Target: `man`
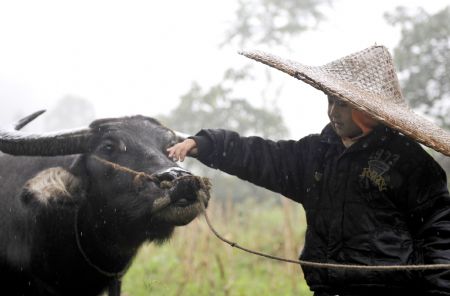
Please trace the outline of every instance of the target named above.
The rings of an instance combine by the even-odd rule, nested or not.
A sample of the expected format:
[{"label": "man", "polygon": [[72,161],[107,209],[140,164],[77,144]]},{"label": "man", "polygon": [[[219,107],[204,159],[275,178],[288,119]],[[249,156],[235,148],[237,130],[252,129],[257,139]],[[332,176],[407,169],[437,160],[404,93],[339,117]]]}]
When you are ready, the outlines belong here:
[{"label": "man", "polygon": [[[272,141],[256,137],[242,137],[235,132],[223,130],[202,130],[196,135],[168,149],[169,156],[182,161],[186,155],[194,156],[203,163],[283,195],[302,204],[307,216],[307,230],[304,248],[301,255],[302,260],[329,263],[367,265],[412,265],[450,263],[450,202],[445,173],[414,139],[450,155],[450,134],[408,110],[400,91],[390,55],[383,46],[375,46],[319,67],[309,67],[259,52],[243,53],[247,56],[279,69],[324,91],[328,97],[328,114],[330,122],[319,135],[311,135],[296,141]],[[316,295],[450,295],[450,270],[441,269],[424,271],[399,270],[395,271],[376,271],[314,268],[303,266],[306,281]]]}]

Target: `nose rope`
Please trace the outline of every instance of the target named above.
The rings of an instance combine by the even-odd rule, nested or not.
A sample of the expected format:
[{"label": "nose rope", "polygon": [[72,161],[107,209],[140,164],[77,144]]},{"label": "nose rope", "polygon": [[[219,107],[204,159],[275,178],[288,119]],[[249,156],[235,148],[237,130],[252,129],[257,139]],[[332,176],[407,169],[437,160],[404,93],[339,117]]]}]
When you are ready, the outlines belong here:
[{"label": "nose rope", "polygon": [[145,179],[149,180],[155,183],[160,183],[160,180],[154,175],[156,174],[151,174],[151,175],[144,172],[142,172],[136,171],[127,167],[122,166],[118,164],[104,159],[93,154],[93,158],[102,163],[113,168],[113,169],[127,173],[134,175],[134,182],[139,182]]},{"label": "nose rope", "polygon": [[172,181],[178,181],[182,179],[191,178],[195,178],[194,176],[190,175],[175,177],[173,180],[169,181],[164,180],[162,181],[158,178],[156,173],[152,174],[144,173],[146,172],[137,171],[127,167],[118,164],[104,159],[98,156],[94,155],[92,157],[98,161],[108,166],[109,166],[115,170],[134,175],[134,179],[133,180],[134,184],[140,184],[146,179],[157,184],[161,187],[169,188],[172,187]]}]

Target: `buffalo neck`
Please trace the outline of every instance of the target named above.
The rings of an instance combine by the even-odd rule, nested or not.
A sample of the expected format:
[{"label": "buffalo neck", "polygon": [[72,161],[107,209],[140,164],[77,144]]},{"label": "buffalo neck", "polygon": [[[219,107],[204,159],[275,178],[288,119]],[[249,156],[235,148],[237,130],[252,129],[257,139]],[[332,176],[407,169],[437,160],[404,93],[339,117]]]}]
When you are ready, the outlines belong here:
[{"label": "buffalo neck", "polygon": [[79,242],[82,250],[91,262],[99,268],[109,273],[120,273],[126,268],[138,249],[138,245],[134,245],[127,241],[126,233],[121,231],[121,227],[109,219],[99,211],[87,206],[83,206],[78,213],[78,221]]}]

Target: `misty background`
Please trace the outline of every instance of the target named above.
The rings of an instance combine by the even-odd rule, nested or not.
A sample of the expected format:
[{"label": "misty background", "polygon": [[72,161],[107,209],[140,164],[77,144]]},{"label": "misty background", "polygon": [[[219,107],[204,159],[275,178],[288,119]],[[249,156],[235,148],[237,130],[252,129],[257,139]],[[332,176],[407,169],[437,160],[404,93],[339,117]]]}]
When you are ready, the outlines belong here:
[{"label": "misty background", "polygon": [[[24,128],[29,132],[47,132],[88,125],[93,119],[141,114],[156,118],[169,127],[191,134],[202,128],[227,128],[236,130],[245,135],[258,135],[273,139],[298,139],[312,133],[318,133],[328,123],[326,98],[323,93],[285,74],[239,55],[238,51],[244,49],[259,49],[309,65],[320,65],[376,44],[385,45],[393,55],[405,98],[414,110],[450,131],[450,0],[382,0],[372,1],[350,0],[229,0],[225,1],[197,0],[186,1],[102,0],[6,0],[0,2],[0,126],[8,126],[20,118],[41,109],[47,109],[46,113]],[[147,245],[141,249],[123,282],[123,295],[217,295],[221,296],[312,295],[297,265],[279,264],[229,248],[214,238],[202,219],[197,219],[177,232],[172,240],[163,246]],[[306,224],[304,212],[300,204],[189,160],[179,165],[211,178],[213,190],[208,209],[212,222],[225,237],[246,247],[287,258],[296,258],[304,243]],[[427,149],[450,174],[449,158]]]}]

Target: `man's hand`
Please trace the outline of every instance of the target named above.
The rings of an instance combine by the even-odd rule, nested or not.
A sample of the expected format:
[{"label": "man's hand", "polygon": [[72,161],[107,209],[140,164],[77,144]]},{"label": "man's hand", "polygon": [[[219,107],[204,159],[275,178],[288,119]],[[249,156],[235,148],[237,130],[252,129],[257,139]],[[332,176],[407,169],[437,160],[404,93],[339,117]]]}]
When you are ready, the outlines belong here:
[{"label": "man's hand", "polygon": [[184,161],[185,157],[187,156],[191,156],[196,155],[198,151],[196,142],[191,139],[187,139],[167,149],[168,155],[168,157],[174,160],[175,161]]}]

